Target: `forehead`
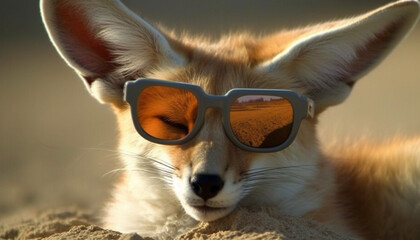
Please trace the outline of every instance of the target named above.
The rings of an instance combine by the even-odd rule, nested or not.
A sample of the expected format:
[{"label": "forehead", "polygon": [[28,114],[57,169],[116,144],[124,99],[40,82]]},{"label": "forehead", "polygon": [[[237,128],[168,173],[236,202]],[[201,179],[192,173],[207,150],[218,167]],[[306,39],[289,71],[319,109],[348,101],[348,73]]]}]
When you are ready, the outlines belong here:
[{"label": "forehead", "polygon": [[177,68],[161,68],[150,76],[155,78],[173,81],[184,82],[198,85],[204,89],[207,93],[217,95],[222,95],[234,88],[258,88],[289,89],[294,90],[292,85],[288,83],[288,78],[284,73],[269,74],[257,71],[255,67],[261,61],[260,56],[255,55],[255,50],[258,46],[256,43],[242,39],[231,39],[227,40],[222,40],[215,44],[198,44],[189,50],[188,57],[188,65]]}]

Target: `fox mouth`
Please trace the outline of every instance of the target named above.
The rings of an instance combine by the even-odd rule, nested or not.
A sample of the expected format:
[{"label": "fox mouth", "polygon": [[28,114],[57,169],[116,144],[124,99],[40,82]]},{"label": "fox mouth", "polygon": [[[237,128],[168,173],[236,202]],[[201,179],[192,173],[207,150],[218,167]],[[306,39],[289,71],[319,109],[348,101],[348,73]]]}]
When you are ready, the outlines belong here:
[{"label": "fox mouth", "polygon": [[203,206],[192,206],[190,207],[194,208],[199,211],[206,212],[207,212],[224,211],[230,209],[227,207],[212,207],[205,205]]},{"label": "fox mouth", "polygon": [[188,214],[197,220],[202,221],[208,221],[206,222],[214,221],[227,215],[235,208],[234,206],[226,207],[212,207],[205,204],[203,205],[192,205],[186,204],[188,205],[184,207]]}]

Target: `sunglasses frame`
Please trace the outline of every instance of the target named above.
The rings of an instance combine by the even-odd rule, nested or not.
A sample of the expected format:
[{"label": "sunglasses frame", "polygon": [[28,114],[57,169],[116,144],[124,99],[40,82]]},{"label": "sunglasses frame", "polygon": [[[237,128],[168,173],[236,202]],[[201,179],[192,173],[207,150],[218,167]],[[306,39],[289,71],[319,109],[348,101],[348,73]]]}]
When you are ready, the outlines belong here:
[{"label": "sunglasses frame", "polygon": [[[141,78],[136,80],[126,82],[124,88],[124,100],[130,104],[132,119],[137,132],[145,139],[156,143],[170,145],[181,145],[193,139],[200,130],[204,123],[205,113],[208,108],[216,108],[221,109],[223,126],[225,133],[234,144],[244,150],[255,152],[274,152],[279,151],[289,146],[294,140],[300,127],[301,121],[309,116],[314,117],[314,101],[293,91],[280,89],[237,88],[229,90],[225,95],[215,95],[207,94],[200,86],[187,83],[162,80],[146,78]],[[252,147],[240,142],[235,135],[231,127],[230,120],[230,108],[234,101],[240,97],[247,95],[258,95],[277,96],[288,100],[292,106],[293,110],[293,116],[292,129],[287,139],[281,144],[274,147],[264,148]],[[158,86],[171,87],[190,91],[197,98],[198,104],[197,118],[193,128],[184,138],[176,140],[166,140],[153,137],[143,130],[139,123],[137,114],[138,108],[138,101],[141,91],[150,86]]]}]

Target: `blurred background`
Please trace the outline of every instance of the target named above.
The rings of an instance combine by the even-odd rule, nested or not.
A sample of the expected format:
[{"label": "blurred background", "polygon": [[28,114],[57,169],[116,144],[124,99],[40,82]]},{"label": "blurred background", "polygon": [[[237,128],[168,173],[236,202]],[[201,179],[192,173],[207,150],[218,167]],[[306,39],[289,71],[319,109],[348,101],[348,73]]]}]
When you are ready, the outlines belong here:
[{"label": "blurred background", "polygon": [[[3,0],[0,9],[0,221],[12,215],[24,215],[31,211],[54,207],[75,206],[97,210],[104,205],[114,181],[118,177],[107,173],[119,166],[115,153],[117,133],[113,114],[108,106],[99,104],[89,95],[81,81],[71,69],[66,66],[50,43],[42,24],[37,0],[27,1]],[[356,85],[352,94],[344,104],[331,108],[321,116],[319,134],[323,143],[327,144],[332,141],[351,140],[368,137],[378,141],[396,135],[411,136],[420,135],[420,24],[414,31],[383,63]],[[180,31],[185,29],[189,32],[209,34],[216,36],[234,30],[248,29],[258,33],[269,33],[284,27],[289,28],[308,24],[312,22],[335,19],[364,12],[389,2],[384,0],[358,0],[338,1],[316,0],[268,0],[264,1],[248,0],[178,1],[126,0],[127,5],[148,20]]]}]

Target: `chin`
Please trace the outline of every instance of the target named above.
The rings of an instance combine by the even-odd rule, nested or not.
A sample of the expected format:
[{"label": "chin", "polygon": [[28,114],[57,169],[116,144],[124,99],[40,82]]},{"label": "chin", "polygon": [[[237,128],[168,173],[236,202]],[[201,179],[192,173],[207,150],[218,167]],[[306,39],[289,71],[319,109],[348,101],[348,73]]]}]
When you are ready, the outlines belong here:
[{"label": "chin", "polygon": [[193,218],[199,221],[209,222],[217,220],[226,216],[230,213],[235,209],[235,206],[222,208],[218,208],[205,206],[192,206],[187,204],[183,204],[183,206],[187,214],[191,216]]}]

